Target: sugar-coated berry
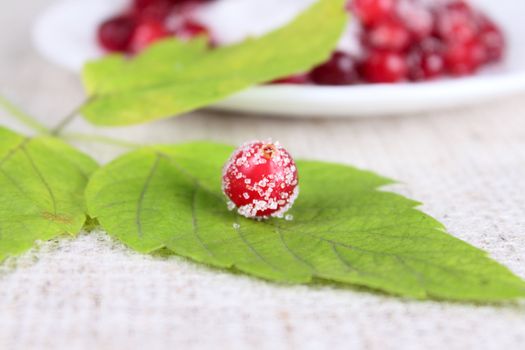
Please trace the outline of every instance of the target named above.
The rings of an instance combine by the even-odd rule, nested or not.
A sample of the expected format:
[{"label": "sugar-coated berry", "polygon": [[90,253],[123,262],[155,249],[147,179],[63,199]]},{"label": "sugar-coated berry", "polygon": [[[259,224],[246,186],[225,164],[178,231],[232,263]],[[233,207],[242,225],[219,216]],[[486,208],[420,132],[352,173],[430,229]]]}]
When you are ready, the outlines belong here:
[{"label": "sugar-coated berry", "polygon": [[281,217],[291,207],[299,192],[297,168],[290,154],[277,142],[270,142],[254,141],[246,143],[236,150],[225,165],[223,172],[222,184],[223,192],[231,201],[229,207],[232,209],[236,207],[239,214],[249,218],[266,218],[270,216]]},{"label": "sugar-coated berry", "polygon": [[102,23],[98,29],[98,40],[102,48],[111,52],[123,52],[127,51],[135,29],[135,22],[130,16],[120,15],[109,19]]},{"label": "sugar-coated berry", "polygon": [[316,67],[311,71],[310,76],[311,81],[319,85],[347,85],[355,83],[358,81],[359,77],[356,66],[356,60],[351,56],[343,52],[335,51],[329,60],[323,64]]}]

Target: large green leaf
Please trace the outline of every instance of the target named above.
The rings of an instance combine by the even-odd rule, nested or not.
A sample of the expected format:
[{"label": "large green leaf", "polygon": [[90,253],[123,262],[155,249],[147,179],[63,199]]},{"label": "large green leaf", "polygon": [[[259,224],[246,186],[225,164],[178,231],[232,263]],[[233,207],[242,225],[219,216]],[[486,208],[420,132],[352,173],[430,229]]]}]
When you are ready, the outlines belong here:
[{"label": "large green leaf", "polygon": [[0,127],[0,262],[9,256],[19,254],[32,247],[36,240],[48,240],[65,233],[77,234],[81,229],[86,217],[84,190],[90,176],[97,167],[96,163],[88,157],[59,140],[49,137],[27,138]]},{"label": "large green leaf", "polygon": [[250,86],[294,73],[305,71],[326,59],[335,46],[344,28],[347,16],[343,9],[344,0],[320,0],[286,26],[257,39],[251,39],[239,44],[212,50],[206,50],[202,39],[186,43],[171,39],[153,46],[135,59],[130,60],[120,56],[110,56],[86,65],[83,73],[84,83],[91,98],[81,111],[91,123],[102,125],[124,125],[149,121],[183,113],[213,103]]},{"label": "large green leaf", "polygon": [[418,203],[396,194],[377,190],[391,181],[372,173],[341,165],[308,161],[298,161],[301,192],[291,212],[293,220],[274,219],[263,221],[246,219],[227,209],[226,202],[221,192],[221,168],[232,150],[229,146],[207,143],[193,143],[181,145],[141,149],[118,159],[96,172],[89,184],[86,194],[90,215],[95,216],[109,233],[137,251],[147,253],[165,247],[180,255],[214,266],[236,269],[269,280],[293,283],[309,283],[315,278],[365,286],[400,295],[418,298],[437,298],[461,300],[496,300],[525,296],[525,283],[500,264],[488,258],[485,253],[446,233],[440,223],[414,208]]}]

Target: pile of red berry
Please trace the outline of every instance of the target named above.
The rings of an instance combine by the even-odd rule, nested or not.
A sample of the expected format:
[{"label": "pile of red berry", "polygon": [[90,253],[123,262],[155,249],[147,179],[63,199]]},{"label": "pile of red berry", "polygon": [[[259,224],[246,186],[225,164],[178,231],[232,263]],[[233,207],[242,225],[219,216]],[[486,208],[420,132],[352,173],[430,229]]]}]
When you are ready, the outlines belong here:
[{"label": "pile of red berry", "polygon": [[173,36],[183,39],[188,39],[200,35],[210,35],[208,29],[193,18],[194,10],[203,3],[210,0],[133,0],[131,6],[121,13],[106,20],[98,27],[98,40],[101,47],[110,52],[119,52],[131,54],[139,52],[152,43],[160,39]]},{"label": "pile of red berry", "polygon": [[[336,50],[328,61],[306,73],[280,79],[272,83],[331,85],[347,85],[363,83],[393,83],[405,81],[422,81],[444,76],[459,76],[473,74],[481,67],[502,60],[505,48],[505,39],[499,27],[484,14],[472,7],[464,0],[349,0],[347,7],[358,27],[358,34],[347,34],[341,41],[358,41],[360,50],[351,54],[341,50]],[[136,53],[155,41],[168,36],[190,38],[199,35],[208,35],[212,42],[210,30],[193,18],[194,9],[210,0],[133,0],[132,6],[123,13],[102,23],[98,32],[99,41],[102,47],[109,51]]]},{"label": "pile of red berry", "polygon": [[393,83],[403,81],[415,81],[428,80],[445,75],[458,76],[473,74],[482,66],[501,60],[505,49],[505,38],[498,26],[485,15],[472,7],[465,0],[436,0],[432,1],[412,0],[350,0],[347,7],[359,21],[359,40],[361,51],[358,57],[341,52],[335,52],[329,61],[311,71],[307,77],[312,83],[324,85],[343,85],[359,83]]}]

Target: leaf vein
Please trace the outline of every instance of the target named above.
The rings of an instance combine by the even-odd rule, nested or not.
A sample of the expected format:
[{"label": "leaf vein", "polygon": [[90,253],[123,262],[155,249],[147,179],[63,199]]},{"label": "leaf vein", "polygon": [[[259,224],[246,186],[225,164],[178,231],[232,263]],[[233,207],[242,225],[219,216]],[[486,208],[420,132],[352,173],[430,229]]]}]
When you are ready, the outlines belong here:
[{"label": "leaf vein", "polygon": [[143,206],[146,194],[152,180],[160,162],[160,157],[158,154],[146,179],[140,194],[137,204],[137,208],[135,217],[135,221],[137,228],[138,236],[143,238],[142,216]]},{"label": "leaf vein", "polygon": [[296,260],[307,267],[308,267],[309,270],[315,274],[317,274],[317,270],[314,265],[311,264],[311,263],[304,259],[300,256],[292,249],[291,248],[286,241],[282,232],[278,226],[275,226],[275,228],[278,234],[279,234],[280,240],[286,249],[294,258]]},{"label": "leaf vein", "polygon": [[200,185],[197,181],[195,184],[195,188],[192,194],[191,206],[192,216],[192,230],[193,234],[199,243],[204,249],[209,256],[214,257],[215,257],[215,255],[209,248],[205,243],[200,236],[196,210],[196,200],[198,191],[200,187]]},{"label": "leaf vein", "polygon": [[236,217],[235,220],[234,230],[238,235],[241,239],[243,243],[247,246],[251,253],[254,255],[261,261],[271,268],[271,269],[276,271],[280,273],[282,271],[281,270],[277,268],[266,259],[251,245],[249,241],[248,242],[242,233],[240,226]]},{"label": "leaf vein", "polygon": [[31,166],[46,189],[51,198],[53,209],[53,214],[57,216],[57,204],[55,195],[51,187],[39,169],[28,151],[25,146],[26,145],[22,145],[21,148],[23,152],[27,158]]}]

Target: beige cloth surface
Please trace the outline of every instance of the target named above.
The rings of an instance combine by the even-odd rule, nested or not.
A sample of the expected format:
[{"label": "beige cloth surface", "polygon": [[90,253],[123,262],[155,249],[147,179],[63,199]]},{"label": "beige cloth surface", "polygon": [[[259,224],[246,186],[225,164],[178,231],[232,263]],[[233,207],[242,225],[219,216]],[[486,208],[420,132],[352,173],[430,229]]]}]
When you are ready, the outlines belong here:
[{"label": "beige cloth surface", "polygon": [[[525,304],[521,302],[497,306],[413,301],[353,290],[328,287],[282,286],[201,266],[179,258],[162,259],[136,254],[99,232],[70,239],[47,243],[17,260],[4,264],[0,271],[0,349],[352,349],[523,349],[525,345]],[[272,137],[282,142],[297,156],[348,163],[373,170],[402,181],[392,189],[426,203],[422,209],[444,223],[452,234],[486,251],[525,279],[525,94],[471,108],[423,115],[365,120],[295,120],[199,112],[179,118],[140,127],[97,130],[81,121],[74,122],[70,130],[111,135],[139,142],[176,142],[195,139],[210,139],[232,143],[258,138]],[[55,123],[83,98],[77,77],[45,62],[37,56],[30,44],[30,26],[35,16],[50,0],[7,2],[0,14],[0,91],[26,107],[49,125]],[[102,161],[108,161],[123,149],[77,141],[79,146]],[[0,113],[0,124],[17,126]]]}]

